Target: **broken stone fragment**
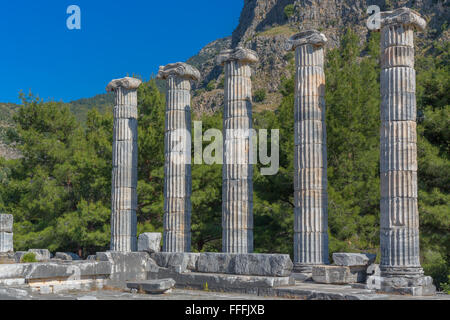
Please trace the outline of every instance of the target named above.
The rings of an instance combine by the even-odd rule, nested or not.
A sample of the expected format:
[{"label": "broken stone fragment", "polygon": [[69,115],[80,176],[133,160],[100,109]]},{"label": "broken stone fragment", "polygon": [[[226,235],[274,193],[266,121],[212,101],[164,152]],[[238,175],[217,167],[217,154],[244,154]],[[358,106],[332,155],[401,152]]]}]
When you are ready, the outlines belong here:
[{"label": "broken stone fragment", "polygon": [[180,273],[188,271],[196,271],[198,267],[197,265],[200,253],[183,253],[173,252],[175,253],[169,252],[161,252],[157,253],[154,253],[150,255],[156,262],[158,266],[171,269]]},{"label": "broken stone fragment", "polygon": [[366,267],[362,266],[355,266],[351,267],[347,266],[337,266],[324,265],[320,266],[312,266],[312,278],[314,282],[328,284],[343,284],[358,283],[365,282],[366,278]]},{"label": "broken stone fragment", "polygon": [[372,264],[368,266],[367,270],[367,274],[370,275],[379,276],[380,274],[380,269],[379,264]]},{"label": "broken stone fragment", "polygon": [[143,291],[147,293],[154,294],[160,294],[165,293],[172,289],[175,285],[175,281],[173,279],[169,278],[169,279],[147,280],[140,281],[136,282],[127,282],[127,286],[128,288],[133,290],[134,289],[138,291]]},{"label": "broken stone fragment", "polygon": [[187,271],[207,273],[219,273],[241,275],[269,276],[276,277],[285,277],[290,275],[292,271],[293,265],[289,255],[279,254],[241,254],[219,253],[173,253],[161,252],[150,255],[160,267],[167,268],[182,273]]},{"label": "broken stone fragment", "polygon": [[335,265],[340,266],[366,266],[370,264],[375,263],[374,262],[376,258],[376,254],[364,253],[333,253],[333,260]]},{"label": "broken stone fragment", "polygon": [[69,252],[56,252],[54,258],[57,259],[68,261],[70,261],[81,260],[81,259],[77,254]]},{"label": "broken stone fragment", "polygon": [[138,242],[138,251],[143,252],[153,253],[160,252],[161,241],[162,235],[161,237],[161,233],[141,233],[143,234],[139,235]]}]

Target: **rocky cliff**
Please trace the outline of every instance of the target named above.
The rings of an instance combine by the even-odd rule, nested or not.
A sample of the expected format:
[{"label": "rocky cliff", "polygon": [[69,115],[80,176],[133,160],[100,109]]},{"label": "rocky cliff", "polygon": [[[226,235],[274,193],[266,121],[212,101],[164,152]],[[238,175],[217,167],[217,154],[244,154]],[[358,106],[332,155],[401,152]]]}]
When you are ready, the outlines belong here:
[{"label": "rocky cliff", "polygon": [[360,35],[361,42],[366,41],[369,32],[366,26],[366,21],[368,17],[367,8],[371,5],[378,5],[382,11],[389,10],[404,6],[415,9],[425,17],[428,23],[428,27],[425,33],[419,33],[417,43],[421,45],[435,39],[449,41],[449,33],[448,22],[450,17],[449,0],[297,0],[244,0],[244,5],[240,18],[240,22],[230,38],[217,40],[208,45],[188,61],[198,67],[202,75],[202,79],[193,101],[193,108],[198,112],[212,112],[223,105],[223,95],[222,91],[223,79],[222,68],[216,66],[214,59],[218,52],[224,48],[241,46],[255,50],[260,58],[260,63],[254,67],[253,90],[264,89],[267,93],[266,98],[263,102],[254,104],[254,110],[271,109],[276,108],[280,102],[279,86],[283,77],[289,75],[288,65],[292,60],[292,55],[285,51],[284,44],[289,37],[299,31],[314,28],[324,33],[329,40],[327,47],[332,48],[337,46],[343,33],[349,26]]}]

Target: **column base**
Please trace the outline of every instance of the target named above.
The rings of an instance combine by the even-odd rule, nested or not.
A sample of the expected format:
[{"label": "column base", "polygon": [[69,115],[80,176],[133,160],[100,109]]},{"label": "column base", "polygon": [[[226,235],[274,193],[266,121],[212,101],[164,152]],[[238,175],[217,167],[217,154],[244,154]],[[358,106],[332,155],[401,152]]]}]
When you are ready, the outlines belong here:
[{"label": "column base", "polygon": [[431,296],[436,294],[436,288],[433,284],[433,280],[431,277],[423,275],[423,269],[420,267],[386,267],[380,266],[381,274],[377,275],[369,276],[366,283],[367,288],[375,290],[378,292],[389,293],[394,293],[403,295],[422,296]]},{"label": "column base", "polygon": [[312,276],[312,269],[314,265],[312,264],[294,263],[293,272],[297,273],[308,274],[311,276]]}]

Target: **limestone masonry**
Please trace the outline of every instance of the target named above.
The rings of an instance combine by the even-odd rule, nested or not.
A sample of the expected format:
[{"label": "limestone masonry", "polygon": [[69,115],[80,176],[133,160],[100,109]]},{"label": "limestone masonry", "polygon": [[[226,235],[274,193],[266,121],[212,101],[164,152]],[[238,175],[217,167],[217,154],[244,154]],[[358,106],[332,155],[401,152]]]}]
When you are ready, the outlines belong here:
[{"label": "limestone masonry", "polygon": [[251,162],[252,138],[249,131],[252,127],[252,92],[250,64],[258,62],[259,58],[254,51],[239,47],[235,49],[222,51],[217,58],[217,63],[224,66],[225,72],[224,95],[223,130],[224,137],[223,148],[223,164],[222,223],[222,251],[229,253],[253,253],[253,167]]},{"label": "limestone masonry", "polygon": [[380,239],[381,255],[381,288],[386,291],[411,289],[411,294],[430,294],[435,292],[431,284],[431,278],[424,277],[419,258],[419,217],[417,197],[417,144],[416,121],[416,77],[414,67],[414,29],[424,30],[427,22],[416,12],[407,8],[401,8],[394,11],[381,12],[381,113],[380,164],[381,196],[380,211],[381,219],[380,223],[381,229]]},{"label": "limestone masonry", "polygon": [[200,74],[196,68],[184,63],[173,63],[159,69],[158,78],[166,80],[167,87],[166,98],[165,137],[165,171],[164,194],[164,219],[163,252],[189,252],[191,245],[191,192],[192,188],[191,175],[191,112],[190,108],[191,98],[191,81],[196,81],[200,78]]},{"label": "limestone masonry", "polygon": [[110,246],[112,251],[118,251],[129,252],[137,250],[137,221],[136,217],[137,201],[137,161],[138,157],[137,132],[137,90],[141,83],[138,79],[128,77],[114,80],[108,84],[106,90],[115,92],[114,122],[113,137],[113,169],[112,173],[111,242]]},{"label": "limestone masonry", "polygon": [[323,34],[315,30],[309,30],[297,34],[290,38],[286,49],[295,51],[296,70],[295,79],[294,136],[295,144],[294,165],[294,262],[296,271],[304,273],[311,273],[313,265],[328,264],[327,167],[326,133],[325,120],[325,86],[324,63],[324,46],[327,40]]}]

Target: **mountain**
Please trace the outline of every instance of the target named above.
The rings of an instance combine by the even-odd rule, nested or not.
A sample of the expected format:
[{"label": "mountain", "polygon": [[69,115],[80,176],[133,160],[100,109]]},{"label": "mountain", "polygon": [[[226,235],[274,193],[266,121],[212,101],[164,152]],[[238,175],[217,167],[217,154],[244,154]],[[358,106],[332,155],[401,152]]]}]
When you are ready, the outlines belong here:
[{"label": "mountain", "polygon": [[202,90],[196,92],[193,102],[193,109],[198,112],[213,111],[223,106],[223,94],[221,87],[223,80],[222,68],[215,64],[215,57],[221,49],[240,46],[255,50],[259,55],[260,63],[254,66],[253,89],[267,91],[266,98],[263,102],[253,104],[255,111],[276,108],[282,99],[278,89],[282,78],[290,76],[290,71],[287,67],[294,56],[283,49],[288,38],[299,31],[314,28],[324,33],[329,40],[327,46],[334,49],[340,42],[340,38],[348,27],[354,29],[360,37],[362,43],[367,40],[368,32],[366,21],[368,17],[367,8],[371,5],[378,5],[382,11],[389,10],[404,6],[415,9],[423,15],[428,22],[427,30],[423,33],[418,33],[417,46],[428,45],[433,40],[449,41],[450,35],[448,25],[450,19],[449,0],[443,0],[341,0],[244,0],[244,5],[240,18],[240,22],[230,38],[219,39],[209,44],[187,62],[199,68],[202,75],[202,80],[197,88]]}]

